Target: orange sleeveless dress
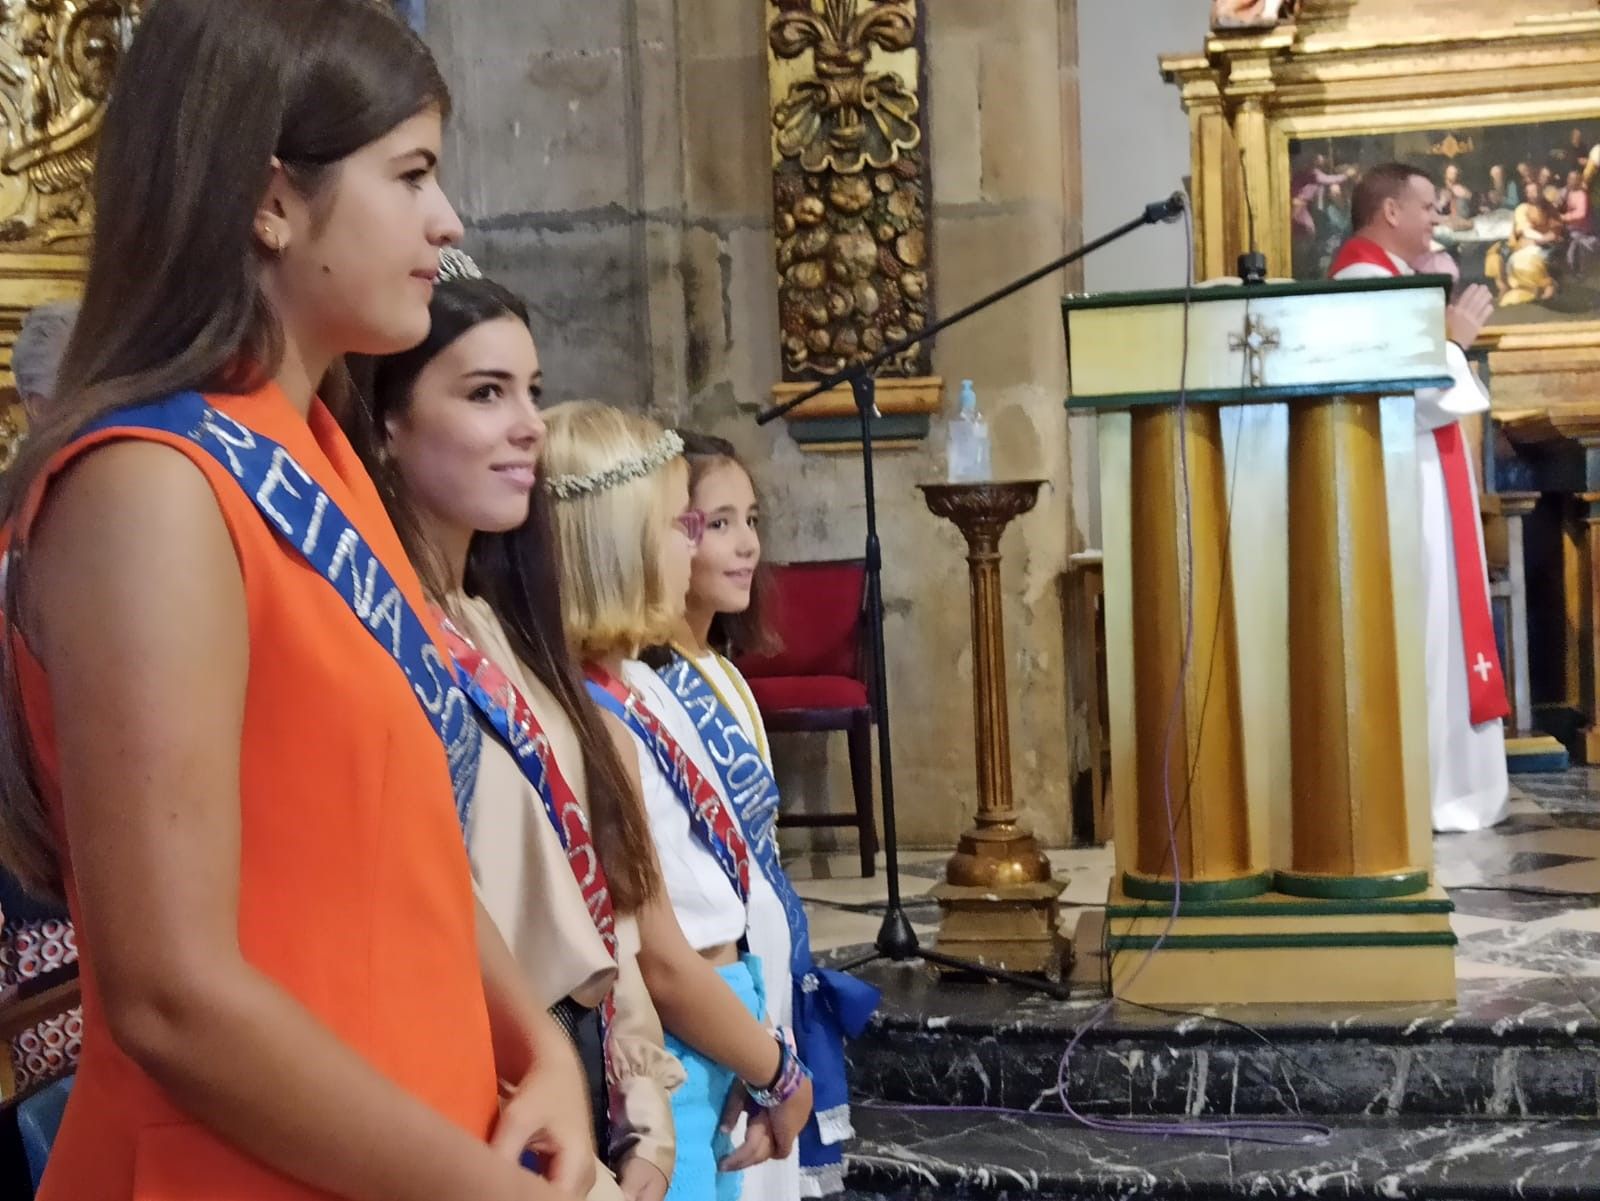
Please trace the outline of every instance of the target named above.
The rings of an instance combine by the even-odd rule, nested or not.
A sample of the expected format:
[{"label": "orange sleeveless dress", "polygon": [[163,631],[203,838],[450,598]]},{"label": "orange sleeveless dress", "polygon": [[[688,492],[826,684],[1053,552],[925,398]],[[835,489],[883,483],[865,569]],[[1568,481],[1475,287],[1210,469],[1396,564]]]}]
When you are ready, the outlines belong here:
[{"label": "orange sleeveless dress", "polygon": [[[497,1083],[476,951],[473,891],[443,748],[398,667],[334,590],[276,536],[229,473],[193,442],[147,431],[101,432],[66,448],[50,467],[52,475],[91,446],[122,436],[149,438],[174,446],[198,465],[211,483],[241,563],[248,612],[250,661],[241,752],[242,833],[239,938],[244,955],[389,1079],[475,1135],[487,1138],[497,1113]],[[78,1076],[42,1187],[40,1201],[313,1201],[326,1195],[282,1176],[230,1146],[180,1109],[112,1042],[95,974],[96,954],[79,926],[85,1034]],[[216,408],[284,446],[352,520],[426,622],[429,609],[375,489],[329,412],[316,402],[307,423],[273,384],[249,396],[207,398]],[[70,847],[64,841],[48,678],[24,650],[18,655],[25,709],[43,785],[51,802],[72,916],[80,918]]]}]

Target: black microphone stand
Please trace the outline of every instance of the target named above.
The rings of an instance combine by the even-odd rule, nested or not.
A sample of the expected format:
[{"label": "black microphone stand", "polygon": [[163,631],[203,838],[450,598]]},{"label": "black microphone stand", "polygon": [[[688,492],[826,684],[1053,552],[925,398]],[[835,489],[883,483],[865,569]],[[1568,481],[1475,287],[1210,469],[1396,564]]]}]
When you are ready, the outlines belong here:
[{"label": "black microphone stand", "polygon": [[975,963],[922,947],[903,909],[898,872],[898,852],[881,577],[882,556],[877,517],[871,418],[876,414],[874,372],[886,362],[960,322],[1140,228],[1179,218],[1187,201],[1181,192],[1146,206],[1139,216],[915,333],[886,347],[871,357],[824,378],[802,394],[762,411],[755,419],[760,426],[772,422],[808,400],[846,383],[851,387],[859,418],[867,531],[865,555],[867,617],[872,671],[870,701],[878,730],[880,779],[888,892],[887,908],[871,953],[841,965],[842,970],[852,971],[883,958],[897,963],[919,958],[937,965],[1065,998],[1068,994],[1066,984]]}]

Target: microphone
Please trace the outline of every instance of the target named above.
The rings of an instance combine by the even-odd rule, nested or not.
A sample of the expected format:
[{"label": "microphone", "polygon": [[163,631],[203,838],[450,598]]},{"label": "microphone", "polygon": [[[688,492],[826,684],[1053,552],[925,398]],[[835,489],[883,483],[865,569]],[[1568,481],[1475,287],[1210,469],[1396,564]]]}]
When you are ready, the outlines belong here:
[{"label": "microphone", "polygon": [[1144,212],[1144,220],[1147,224],[1170,223],[1180,219],[1188,204],[1186,194],[1181,190],[1173,192],[1168,198],[1146,205]]},{"label": "microphone", "polygon": [[1242,284],[1252,286],[1263,284],[1266,280],[1268,266],[1265,256],[1260,252],[1256,237],[1256,218],[1249,186],[1249,179],[1243,149],[1239,149],[1241,189],[1246,208],[1249,249],[1238,257],[1237,272]]}]

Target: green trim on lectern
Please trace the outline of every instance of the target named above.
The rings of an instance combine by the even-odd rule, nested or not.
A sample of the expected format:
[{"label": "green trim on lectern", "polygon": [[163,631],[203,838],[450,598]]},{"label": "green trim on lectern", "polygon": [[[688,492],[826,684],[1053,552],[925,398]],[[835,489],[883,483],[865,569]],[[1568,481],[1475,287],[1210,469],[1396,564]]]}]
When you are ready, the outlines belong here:
[{"label": "green trim on lectern", "polygon": [[1176,288],[1148,291],[1069,295],[1062,299],[1063,313],[1108,309],[1190,303],[1197,304],[1225,301],[1268,299],[1334,294],[1436,289],[1449,293],[1454,283],[1450,276],[1435,274],[1340,281],[1325,280],[1272,283],[1251,286],[1241,285],[1197,286],[1191,290]]},{"label": "green trim on lectern", "polygon": [[1165,950],[1207,950],[1291,948],[1420,947],[1456,947],[1458,939],[1451,931],[1396,931],[1392,932],[1337,932],[1239,934],[1150,936],[1146,935],[1107,935],[1106,946],[1109,954],[1127,950],[1151,950],[1159,943]]},{"label": "green trim on lectern", "polygon": [[1429,885],[1429,872],[1422,870],[1374,876],[1340,876],[1309,874],[1279,871],[1276,875],[1275,891],[1289,895],[1325,899],[1372,899],[1404,896],[1425,891]]},{"label": "green trim on lectern", "polygon": [[[1215,902],[1191,902],[1186,886],[1178,915],[1187,918],[1247,918],[1448,915],[1454,911],[1453,902],[1446,898],[1429,898],[1315,899],[1268,895],[1255,899]],[[1108,917],[1140,920],[1164,918],[1171,910],[1152,908],[1150,903],[1137,904],[1108,904],[1105,911]]]},{"label": "green trim on lectern", "polygon": [[[1274,878],[1271,872],[1219,881],[1181,881],[1181,900],[1200,902],[1212,902],[1238,900],[1261,895],[1271,890]],[[1175,892],[1173,880],[1138,876],[1124,871],[1122,878],[1123,891],[1128,896],[1137,900],[1172,901]]]},{"label": "green trim on lectern", "polygon": [[[1244,388],[1190,389],[1185,396],[1186,404],[1263,404],[1328,397],[1353,396],[1386,396],[1408,394],[1424,388],[1448,388],[1454,383],[1452,377],[1435,375],[1414,378],[1278,385]],[[1103,411],[1154,406],[1176,406],[1179,393],[1175,390],[1154,392],[1071,396],[1064,402],[1069,411]]]}]

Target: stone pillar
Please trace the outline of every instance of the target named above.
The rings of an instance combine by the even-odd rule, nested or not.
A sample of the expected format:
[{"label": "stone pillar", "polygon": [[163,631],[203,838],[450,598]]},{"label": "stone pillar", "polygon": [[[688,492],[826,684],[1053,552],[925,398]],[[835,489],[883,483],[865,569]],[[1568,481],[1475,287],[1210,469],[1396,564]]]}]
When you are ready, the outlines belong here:
[{"label": "stone pillar", "polygon": [[[1040,285],[941,337],[928,368],[948,384],[927,441],[880,454],[877,461],[897,790],[902,798],[899,833],[907,847],[946,847],[965,825],[973,760],[969,691],[974,670],[965,605],[925,563],[962,554],[961,536],[947,525],[932,531],[915,485],[944,478],[944,427],[959,379],[973,378],[993,435],[996,478],[1041,477],[1051,481],[1036,510],[1017,522],[1001,573],[1013,707],[1016,789],[1022,813],[1044,845],[1062,845],[1068,838],[1069,747],[1087,735],[1081,722],[1068,723],[1068,696],[1060,584],[1069,552],[1090,545],[1081,526],[1087,514],[1093,455],[1093,423],[1080,422],[1071,442],[1061,400],[1066,388],[1058,298],[1080,284],[1071,275]],[[933,259],[940,311],[951,311],[1079,242],[1075,12],[1055,0],[939,0],[927,6],[925,95],[931,151]],[[725,385],[690,389],[694,418],[751,451],[761,477],[768,551],[780,560],[858,556],[863,542],[859,463],[852,453],[801,453],[783,429],[752,429],[748,417],[782,373],[776,355],[738,348]],[[787,739],[778,749],[780,783],[795,805],[820,807],[849,788],[842,740],[818,740]],[[686,136],[717,136],[717,122],[701,114],[685,120]],[[769,252],[764,286],[775,299],[778,290]],[[678,33],[687,46],[699,36],[685,20]],[[765,336],[777,343],[777,315]]]},{"label": "stone pillar", "polygon": [[489,274],[529,300],[551,401],[590,396],[637,409],[679,395],[683,338],[657,294],[662,246],[676,260],[684,195],[679,129],[681,86],[673,0],[593,0],[580,5],[523,4],[496,0],[451,0],[429,6],[426,31],[455,97],[455,114],[446,131],[444,181],[467,227],[466,248]]}]

